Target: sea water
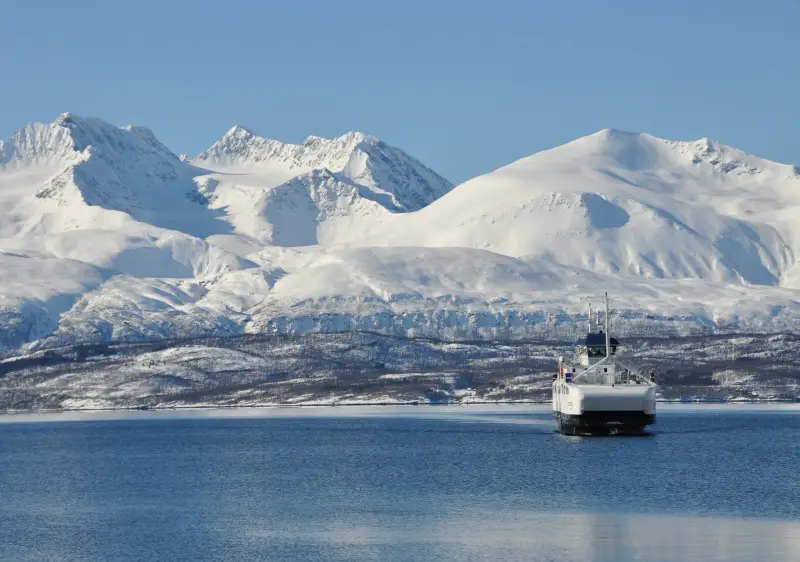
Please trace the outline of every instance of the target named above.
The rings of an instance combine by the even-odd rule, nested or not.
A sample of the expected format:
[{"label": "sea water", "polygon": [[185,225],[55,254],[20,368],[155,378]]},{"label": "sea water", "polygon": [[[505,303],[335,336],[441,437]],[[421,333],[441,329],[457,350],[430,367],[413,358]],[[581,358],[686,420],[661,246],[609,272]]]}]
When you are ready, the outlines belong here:
[{"label": "sea water", "polygon": [[800,411],[796,407],[720,406],[660,406],[650,437],[568,437],[557,434],[547,406],[455,407],[299,408],[1,416],[0,422],[0,560],[385,560],[800,560]]}]

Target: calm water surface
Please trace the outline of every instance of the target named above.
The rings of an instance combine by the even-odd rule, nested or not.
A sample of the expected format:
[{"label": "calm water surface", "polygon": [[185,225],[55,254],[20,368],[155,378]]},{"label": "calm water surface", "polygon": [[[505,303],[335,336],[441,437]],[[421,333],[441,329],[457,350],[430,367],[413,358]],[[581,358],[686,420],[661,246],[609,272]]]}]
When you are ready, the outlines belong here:
[{"label": "calm water surface", "polygon": [[0,425],[0,560],[385,560],[800,560],[800,410],[737,406],[713,408],[660,406],[654,436],[631,438],[567,438],[554,433],[548,409],[533,405],[525,408],[360,408],[247,410],[185,413],[83,414],[2,417]]}]

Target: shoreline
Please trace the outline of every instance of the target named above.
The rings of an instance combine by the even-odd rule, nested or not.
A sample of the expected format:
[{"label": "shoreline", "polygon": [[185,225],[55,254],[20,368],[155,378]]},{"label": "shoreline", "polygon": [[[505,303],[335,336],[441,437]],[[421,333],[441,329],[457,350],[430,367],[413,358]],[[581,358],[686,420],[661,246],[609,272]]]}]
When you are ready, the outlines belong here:
[{"label": "shoreline", "polygon": [[[312,402],[293,404],[247,404],[229,405],[207,404],[144,407],[138,406],[110,408],[76,408],[21,410],[0,410],[0,418],[30,415],[82,414],[99,413],[162,413],[167,412],[261,410],[267,411],[284,410],[336,409],[341,408],[354,410],[360,408],[382,409],[387,408],[417,408],[421,409],[456,408],[489,408],[516,410],[525,405],[544,407],[551,405],[550,401],[518,400],[514,401],[481,401],[442,403],[426,403],[418,401],[398,402],[379,401],[371,402],[346,402],[342,403],[320,402]],[[659,405],[671,407],[677,406],[705,408],[712,406],[720,407],[743,406],[783,406],[800,405],[800,400],[771,399],[749,400],[690,400],[686,399],[670,400],[656,400]]]}]

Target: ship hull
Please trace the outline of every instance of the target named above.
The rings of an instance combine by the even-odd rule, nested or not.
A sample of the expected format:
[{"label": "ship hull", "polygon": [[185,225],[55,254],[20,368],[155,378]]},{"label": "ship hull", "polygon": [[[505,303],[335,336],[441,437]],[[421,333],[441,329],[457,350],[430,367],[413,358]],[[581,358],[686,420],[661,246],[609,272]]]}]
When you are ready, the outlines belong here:
[{"label": "ship hull", "polygon": [[564,435],[598,435],[621,434],[640,434],[644,432],[645,427],[655,423],[655,414],[650,414],[640,411],[590,411],[577,415],[554,411],[553,415],[556,419],[558,430]]}]

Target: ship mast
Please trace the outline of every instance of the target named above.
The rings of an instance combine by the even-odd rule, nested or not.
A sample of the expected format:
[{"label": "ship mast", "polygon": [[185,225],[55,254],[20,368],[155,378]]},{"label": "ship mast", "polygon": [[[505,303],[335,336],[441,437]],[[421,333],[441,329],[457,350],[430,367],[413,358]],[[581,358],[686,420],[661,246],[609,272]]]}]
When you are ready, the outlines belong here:
[{"label": "ship mast", "polygon": [[605,296],[605,338],[606,354],[606,358],[610,358],[610,345],[609,322],[609,307],[608,294],[606,291]]}]

